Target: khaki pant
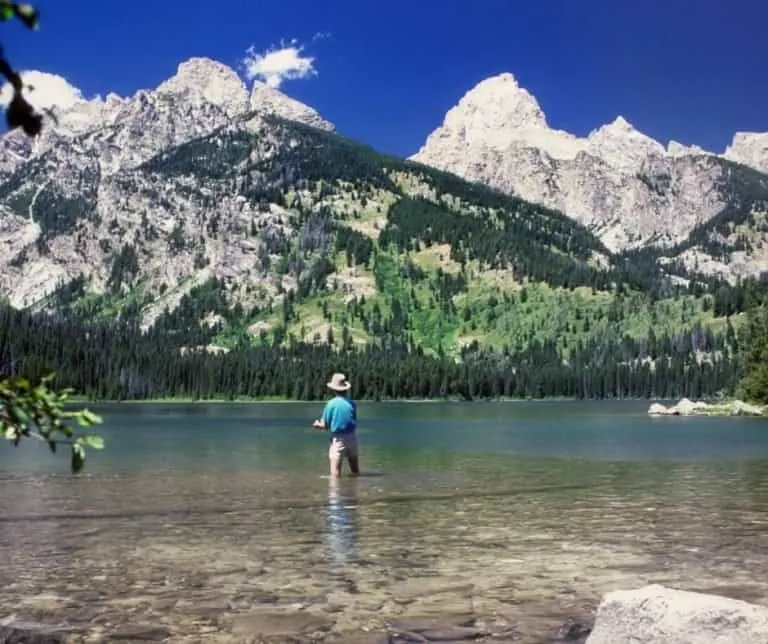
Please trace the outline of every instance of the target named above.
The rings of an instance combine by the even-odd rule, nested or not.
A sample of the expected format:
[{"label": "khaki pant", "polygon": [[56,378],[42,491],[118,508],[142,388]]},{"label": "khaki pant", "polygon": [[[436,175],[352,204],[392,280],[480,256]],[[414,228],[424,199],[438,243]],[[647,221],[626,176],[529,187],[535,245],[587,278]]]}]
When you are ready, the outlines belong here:
[{"label": "khaki pant", "polygon": [[345,458],[349,461],[352,472],[357,474],[358,466],[358,446],[356,433],[352,433],[333,435],[331,437],[328,455],[332,474],[341,472],[342,465]]}]

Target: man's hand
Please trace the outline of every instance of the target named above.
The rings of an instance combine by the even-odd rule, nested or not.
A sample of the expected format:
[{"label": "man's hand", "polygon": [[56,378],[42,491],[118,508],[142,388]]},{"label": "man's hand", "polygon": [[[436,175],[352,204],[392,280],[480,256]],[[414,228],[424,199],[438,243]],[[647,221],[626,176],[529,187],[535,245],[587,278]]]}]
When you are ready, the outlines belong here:
[{"label": "man's hand", "polygon": [[325,429],[325,425],[322,420],[318,419],[316,419],[312,424],[313,427],[319,429]]}]

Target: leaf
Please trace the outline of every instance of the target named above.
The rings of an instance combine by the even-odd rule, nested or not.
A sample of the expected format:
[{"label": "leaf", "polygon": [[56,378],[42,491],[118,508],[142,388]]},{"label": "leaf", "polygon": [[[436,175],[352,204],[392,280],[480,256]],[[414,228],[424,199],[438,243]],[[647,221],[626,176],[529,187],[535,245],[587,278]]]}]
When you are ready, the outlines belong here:
[{"label": "leaf", "polygon": [[39,25],[39,12],[31,5],[26,4],[22,5],[15,5],[15,13],[24,25],[33,30],[37,29]]},{"label": "leaf", "polygon": [[24,425],[28,424],[30,419],[28,413],[19,405],[13,405],[9,410],[9,414],[12,420],[18,425]]},{"label": "leaf", "polygon": [[4,435],[7,440],[11,440],[15,439],[17,435],[17,431],[15,427],[13,426],[9,426],[5,428]]},{"label": "leaf", "polygon": [[104,440],[101,436],[95,435],[88,435],[83,437],[83,441],[86,446],[96,450],[100,450],[104,448]]},{"label": "leaf", "polygon": [[101,417],[87,409],[83,409],[83,410],[79,412],[78,423],[82,426],[89,426],[99,424],[103,422]]},{"label": "leaf", "polygon": [[9,20],[15,17],[15,12],[12,6],[6,3],[2,3],[0,6],[0,20]]},{"label": "leaf", "polygon": [[9,129],[14,129],[20,126],[28,136],[35,136],[39,134],[42,129],[42,116],[34,112],[32,107],[20,93],[16,92],[6,110],[6,119]]}]

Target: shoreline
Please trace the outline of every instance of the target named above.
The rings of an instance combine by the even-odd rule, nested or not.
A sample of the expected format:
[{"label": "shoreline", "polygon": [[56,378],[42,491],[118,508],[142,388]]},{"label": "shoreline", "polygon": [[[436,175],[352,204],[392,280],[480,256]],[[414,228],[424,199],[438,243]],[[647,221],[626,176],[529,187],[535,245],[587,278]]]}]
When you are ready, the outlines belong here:
[{"label": "shoreline", "polygon": [[[315,404],[327,402],[327,397],[315,399],[298,399],[274,397],[237,398],[233,399],[223,398],[170,398],[116,399],[97,399],[84,396],[72,395],[67,398],[67,404],[226,404]],[[457,397],[451,398],[397,398],[377,399],[353,398],[357,403],[374,404],[401,403],[423,404],[456,403],[542,403],[565,402],[628,402],[671,401],[675,399],[645,398],[624,398],[580,399],[569,397],[523,398],[500,397],[496,398],[479,398],[468,400]]]},{"label": "shoreline", "polygon": [[[123,404],[134,405],[138,404],[153,405],[267,405],[278,404],[311,405],[324,404],[329,398],[319,398],[312,400],[293,398],[238,398],[231,400],[224,398],[148,398],[125,400],[101,399],[94,399],[83,396],[70,396],[67,400],[67,404],[88,405],[118,405]],[[574,398],[478,398],[474,400],[465,400],[461,398],[387,398],[379,400],[364,398],[354,398],[355,402],[363,404],[381,404],[400,403],[423,404],[454,403],[483,403],[492,402],[496,403],[551,402],[581,402]],[[634,400],[638,403],[644,399],[631,399],[627,398],[623,400]]]}]

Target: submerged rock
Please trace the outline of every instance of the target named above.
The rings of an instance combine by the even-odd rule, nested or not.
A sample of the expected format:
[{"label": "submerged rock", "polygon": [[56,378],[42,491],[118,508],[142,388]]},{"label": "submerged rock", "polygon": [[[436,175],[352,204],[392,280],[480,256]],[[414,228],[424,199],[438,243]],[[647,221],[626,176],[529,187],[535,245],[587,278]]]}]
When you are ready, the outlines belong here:
[{"label": "submerged rock", "polygon": [[720,596],[673,589],[654,584],[639,589],[607,592],[598,608],[595,625],[585,643],[590,644],[618,644],[624,642],[641,642],[648,644],[764,644],[768,641],[768,607]]},{"label": "submerged rock", "polygon": [[156,642],[163,641],[171,636],[170,630],[161,625],[144,624],[140,625],[126,625],[119,628],[110,634],[110,639],[117,641],[129,641]]},{"label": "submerged rock", "polygon": [[561,628],[555,641],[571,644],[586,644],[589,635],[592,629],[587,624],[574,620],[570,619]]},{"label": "submerged rock", "polygon": [[302,611],[287,612],[267,611],[253,611],[248,613],[244,613],[227,616],[222,625],[236,637],[279,637],[288,638],[306,635],[325,634],[330,630],[334,623],[331,617],[319,614],[313,614]]},{"label": "submerged rock", "polygon": [[64,644],[70,641],[72,634],[83,632],[80,628],[65,626],[55,626],[36,623],[17,622],[11,619],[0,621],[0,643],[37,644]]}]

